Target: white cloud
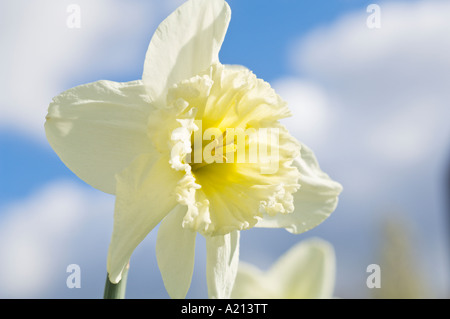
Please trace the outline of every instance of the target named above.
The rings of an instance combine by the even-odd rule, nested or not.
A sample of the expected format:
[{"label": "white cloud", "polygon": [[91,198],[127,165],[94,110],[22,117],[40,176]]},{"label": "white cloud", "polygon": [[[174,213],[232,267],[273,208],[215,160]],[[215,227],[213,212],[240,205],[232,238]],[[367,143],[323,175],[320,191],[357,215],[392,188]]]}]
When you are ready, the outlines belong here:
[{"label": "white cloud", "polygon": [[[363,85],[377,84],[379,85],[394,84],[396,89],[400,87],[405,89],[411,83],[419,83],[423,81],[423,77],[406,79],[410,76],[427,75],[428,79],[434,79],[433,83],[439,82],[441,78],[435,78],[435,72],[448,79],[449,75],[450,62],[448,57],[450,52],[450,41],[448,35],[448,28],[450,23],[447,18],[450,11],[450,3],[446,1],[388,2],[380,3],[382,24],[380,29],[369,29],[366,25],[366,18],[368,14],[363,10],[345,16],[329,27],[320,28],[298,43],[291,56],[294,64],[298,70],[313,72],[316,77],[332,80],[334,84],[340,84],[344,87],[348,87],[349,81],[343,75],[359,75]],[[380,78],[389,82],[379,83]],[[404,81],[397,82],[398,78]]]},{"label": "white cloud", "polygon": [[418,102],[411,102],[407,110],[393,110],[388,118],[384,119],[380,126],[373,128],[368,140],[368,148],[376,154],[379,154],[389,161],[400,163],[406,163],[429,156],[433,153],[435,147],[446,146],[435,139],[441,140],[439,129],[436,125],[442,125],[440,116],[445,115],[444,109],[438,110],[435,104],[424,101]]},{"label": "white cloud", "polygon": [[[86,251],[80,257],[75,253],[80,244],[87,250],[91,249],[97,252],[102,249],[105,256],[112,226],[112,218],[113,202],[110,196],[81,187],[71,182],[59,181],[47,185],[27,199],[10,205],[4,208],[0,216],[0,278],[2,284],[0,290],[0,298],[39,298],[48,296],[55,292],[55,287],[65,286],[66,267],[71,263],[85,263],[90,254]],[[88,233],[94,225],[95,233]],[[106,264],[106,259],[102,258],[101,263]],[[92,266],[96,261],[89,261]]]},{"label": "white cloud", "polygon": [[325,141],[329,132],[328,128],[333,120],[332,111],[329,107],[329,102],[325,92],[318,86],[305,80],[293,77],[286,77],[273,82],[272,85],[277,93],[288,103],[290,109],[292,110],[293,116],[282,120],[282,123],[289,127],[290,131],[301,139],[303,143],[317,145]]},{"label": "white cloud", "polygon": [[353,130],[353,144],[360,144],[358,149],[370,152],[373,157],[390,164],[401,165],[415,165],[429,155],[434,149],[445,147],[444,143],[450,136],[447,122],[450,115],[448,82],[450,84],[450,38],[448,34],[449,26],[450,2],[438,1],[424,1],[411,3],[381,3],[381,29],[369,29],[366,25],[367,13],[362,10],[344,17],[331,26],[321,28],[295,44],[291,53],[291,59],[294,66],[301,74],[321,84],[323,90],[328,93],[329,108],[337,113],[333,135],[338,134],[345,125],[346,131]]},{"label": "white cloud", "polygon": [[[100,0],[96,1],[80,0],[75,2],[69,1],[51,0],[33,1],[20,0],[0,3],[0,18],[2,25],[0,32],[0,70],[0,84],[2,91],[0,98],[0,127],[18,132],[41,141],[45,140],[43,126],[48,105],[53,97],[72,86],[109,77],[115,75],[136,73],[140,76],[148,43],[158,23],[177,5],[179,1],[162,2],[158,1],[114,1]],[[68,6],[74,3],[80,7],[80,28],[68,28],[67,21],[74,11],[67,11]],[[87,76],[87,70],[94,72],[92,77]],[[121,81],[120,77],[111,80]]]}]

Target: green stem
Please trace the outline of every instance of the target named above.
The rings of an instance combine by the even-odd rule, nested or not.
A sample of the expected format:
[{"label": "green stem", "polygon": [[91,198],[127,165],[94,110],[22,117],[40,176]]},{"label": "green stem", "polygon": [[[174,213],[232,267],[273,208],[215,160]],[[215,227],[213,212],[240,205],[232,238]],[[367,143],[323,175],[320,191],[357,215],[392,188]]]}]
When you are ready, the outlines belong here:
[{"label": "green stem", "polygon": [[104,294],[103,298],[106,299],[124,299],[125,297],[127,278],[129,266],[129,264],[128,264],[123,271],[121,280],[116,284],[112,283],[109,279],[109,275],[107,274],[105,286],[104,290]]}]

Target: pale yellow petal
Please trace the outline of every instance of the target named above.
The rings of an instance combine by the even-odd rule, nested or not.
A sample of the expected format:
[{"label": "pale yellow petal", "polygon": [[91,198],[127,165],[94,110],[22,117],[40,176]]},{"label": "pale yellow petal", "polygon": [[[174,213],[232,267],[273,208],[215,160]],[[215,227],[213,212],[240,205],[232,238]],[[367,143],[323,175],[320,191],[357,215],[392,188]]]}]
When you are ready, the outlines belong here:
[{"label": "pale yellow petal", "polygon": [[230,298],[231,293],[237,273],[239,258],[239,231],[234,231],[225,235],[211,236],[205,237],[206,241],[206,248],[207,258],[206,271],[208,291],[209,298],[216,299],[225,299]]},{"label": "pale yellow petal", "polygon": [[246,262],[240,261],[238,270],[234,286],[232,291],[231,298],[234,299],[272,299],[279,298],[280,295],[277,290],[277,285],[269,285],[265,277],[265,273],[255,266]]},{"label": "pale yellow petal", "polygon": [[205,127],[216,127],[221,129],[242,127],[240,128],[247,128],[272,127],[279,120],[290,116],[291,114],[286,102],[276,93],[269,83],[259,78],[250,70],[242,66],[217,64],[213,66],[211,76],[214,83],[207,101],[204,106],[203,111],[201,107],[198,113],[202,114]]},{"label": "pale yellow petal", "polygon": [[115,175],[123,170],[140,154],[152,152],[153,147],[147,135],[147,122],[151,107],[141,80],[123,83],[108,81],[99,81],[72,88],[55,97],[49,107],[48,114],[46,118],[45,129],[49,143],[64,163],[80,178],[94,187],[108,193],[115,193]]},{"label": "pale yellow petal", "polygon": [[163,220],[159,226],[156,244],[156,255],[158,264],[164,283],[166,289],[170,297],[180,299],[185,298],[191,283],[194,266],[195,244],[196,233],[188,229],[183,229],[182,224],[183,218],[187,209],[184,205],[177,205]]},{"label": "pale yellow petal", "polygon": [[282,293],[278,298],[307,299],[332,298],[334,289],[336,268],[335,263],[335,256],[333,246],[327,242],[318,238],[313,238],[301,242],[293,247],[279,259],[270,269],[267,273],[267,282],[279,285]]},{"label": "pale yellow petal", "polygon": [[151,98],[165,102],[165,96],[169,87],[181,81],[192,77],[205,70],[212,64],[219,61],[218,54],[225,36],[231,16],[231,12],[227,3],[222,0],[190,0],[183,4],[160,24],[150,42],[145,60],[143,76],[143,80]]},{"label": "pale yellow petal", "polygon": [[128,262],[135,248],[147,235],[177,204],[173,190],[183,174],[171,168],[167,158],[152,154],[145,154],[140,156],[126,169],[117,175],[117,188],[113,232],[108,254],[107,268],[111,282],[115,283],[120,280],[122,271]]},{"label": "pale yellow petal", "polygon": [[295,160],[293,164],[297,167],[300,173],[300,178],[299,182],[300,186],[299,190],[294,195],[294,212],[290,214],[270,216],[265,215],[263,219],[259,221],[256,227],[280,228],[285,228],[290,232],[298,234],[306,231],[315,227],[324,221],[335,209],[338,203],[338,197],[342,190],[342,186],[333,180],[325,173],[321,170],[313,152],[306,145],[301,145],[301,156]]}]

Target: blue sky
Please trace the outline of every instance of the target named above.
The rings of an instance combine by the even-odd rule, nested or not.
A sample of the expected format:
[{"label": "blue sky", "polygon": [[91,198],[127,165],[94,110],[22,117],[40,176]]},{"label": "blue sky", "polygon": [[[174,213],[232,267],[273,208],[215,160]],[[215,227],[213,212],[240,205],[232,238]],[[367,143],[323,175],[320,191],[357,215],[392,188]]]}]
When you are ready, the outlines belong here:
[{"label": "blue sky", "polygon": [[293,72],[287,61],[287,51],[293,38],[300,37],[314,28],[332,23],[342,14],[351,10],[365,10],[370,1],[353,1],[345,0],[320,2],[308,1],[291,1],[287,0],[277,1],[242,1],[237,0],[228,2],[233,9],[233,20],[229,27],[228,34],[221,52],[221,57],[224,63],[240,63],[247,66],[259,76],[269,81]]},{"label": "blue sky", "polygon": [[[371,293],[365,284],[367,265],[378,262],[383,222],[394,216],[413,234],[408,240],[414,252],[411,269],[416,269],[434,295],[443,297],[448,286],[448,209],[445,205],[445,175],[449,165],[449,136],[450,96],[447,89],[450,77],[449,1],[397,1],[377,2],[381,10],[381,29],[369,29],[366,24],[368,1],[249,1],[229,0],[232,18],[220,55],[221,63],[242,64],[270,83],[291,106],[294,116],[284,122],[295,136],[314,150],[324,171],[345,186],[338,208],[328,220],[312,231],[296,236],[281,230],[253,230],[242,233],[240,258],[266,268],[297,241],[318,235],[334,244],[337,256],[336,294],[343,297],[369,297]],[[53,96],[73,86],[102,79],[128,81],[140,78],[146,49],[156,26],[183,1],[96,1],[41,1],[25,4],[20,1],[1,2],[0,19],[4,24],[0,32],[1,57],[0,138],[0,259],[8,261],[0,266],[0,297],[95,298],[101,297],[105,275],[106,252],[111,232],[114,198],[92,188],[80,180],[63,165],[46,141],[43,126],[47,106]],[[167,298],[154,258],[154,232],[135,251],[130,273],[128,295],[137,298]],[[199,237],[195,274],[188,297],[205,297],[204,255]],[[78,263],[83,273],[81,289],[68,289],[65,284],[67,264]],[[70,29],[66,27],[67,5],[77,2],[81,9],[81,29]]]}]

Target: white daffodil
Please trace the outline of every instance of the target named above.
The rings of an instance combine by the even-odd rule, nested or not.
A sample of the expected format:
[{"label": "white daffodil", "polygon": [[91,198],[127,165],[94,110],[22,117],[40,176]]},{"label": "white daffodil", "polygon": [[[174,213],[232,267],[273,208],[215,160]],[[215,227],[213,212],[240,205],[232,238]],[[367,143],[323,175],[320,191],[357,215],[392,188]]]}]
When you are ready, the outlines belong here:
[{"label": "white daffodil", "polygon": [[333,294],[335,282],[335,253],[332,245],[326,241],[318,238],[313,238],[301,242],[289,249],[285,254],[281,256],[269,270],[265,272],[251,264],[243,262],[240,262],[236,280],[231,296],[232,298],[241,299],[324,299],[333,298]]},{"label": "white daffodil", "polygon": [[[239,231],[253,227],[282,227],[293,233],[300,233],[318,225],[335,209],[341,186],[321,171],[311,150],[297,142],[277,120],[290,115],[286,104],[269,85],[242,66],[221,65],[218,54],[230,20],[230,7],[222,0],[191,0],[186,2],[160,24],[150,42],[144,64],[142,80],[123,83],[100,81],[72,88],[55,97],[49,107],[45,128],[49,142],[64,163],[80,178],[97,189],[116,195],[113,232],[108,254],[107,266],[110,282],[117,283],[134,250],[152,229],[160,223],[156,245],[157,260],[168,294],[174,298],[184,298],[189,288],[193,270],[196,232],[206,237],[207,255],[207,280],[209,297],[229,298],[238,266]],[[241,140],[237,133],[250,131],[254,133]],[[259,149],[258,158],[250,158],[255,149]],[[260,151],[271,149],[270,155]]]}]

